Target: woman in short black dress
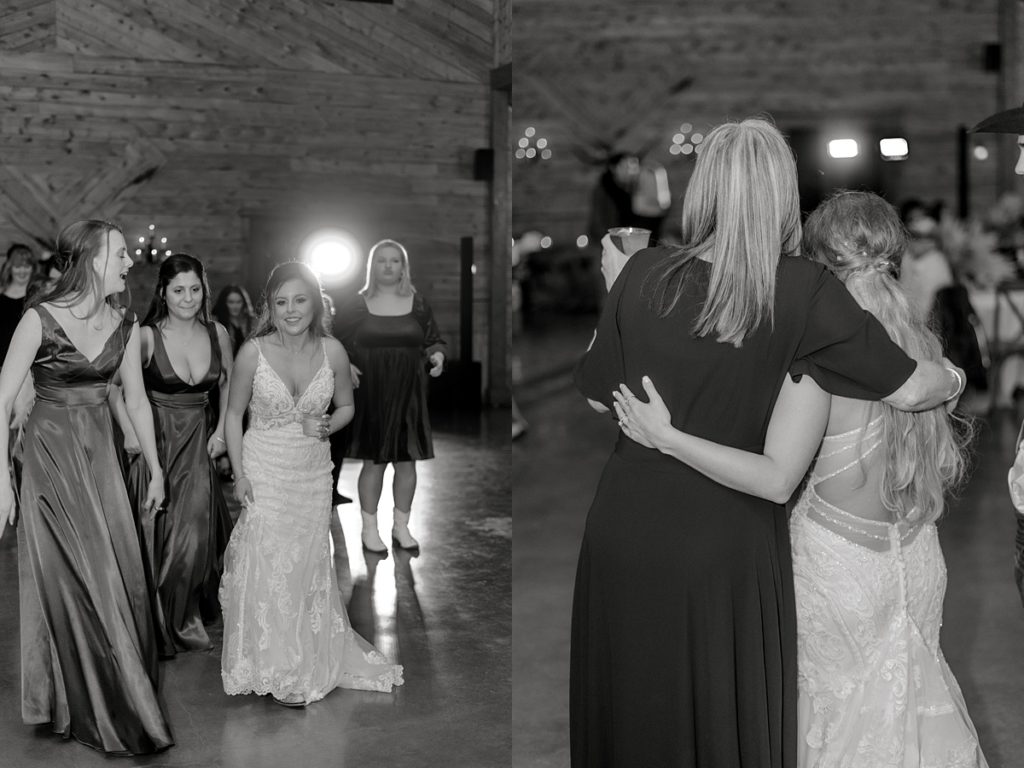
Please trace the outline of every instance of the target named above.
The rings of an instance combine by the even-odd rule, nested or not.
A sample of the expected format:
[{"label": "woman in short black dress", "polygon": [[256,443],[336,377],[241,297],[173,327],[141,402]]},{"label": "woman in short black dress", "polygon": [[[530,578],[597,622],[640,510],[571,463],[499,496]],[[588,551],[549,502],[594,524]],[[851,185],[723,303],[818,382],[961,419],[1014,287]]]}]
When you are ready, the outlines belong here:
[{"label": "woman in short black dress", "polygon": [[[587,521],[579,560],[574,600],[571,657],[571,743],[573,768],[656,766],[750,766],[776,768],[795,766],[796,666],[795,613],[786,508],[727,488],[670,458],[621,436],[604,470]],[[652,248],[633,255],[612,287],[592,347],[577,369],[577,385],[601,410],[612,405],[611,393],[622,381],[639,393],[643,374],[657,381],[678,429],[728,445],[760,452],[775,400],[787,371],[811,372],[824,389],[850,397],[885,399],[900,408],[930,406],[944,400],[953,384],[941,365],[911,361],[823,267],[797,257],[800,233],[795,166],[791,152],[778,130],[761,120],[723,125],[707,136],[683,205],[684,248]]]},{"label": "woman in short black dress", "polygon": [[371,248],[367,262],[367,279],[359,300],[353,301],[339,324],[338,335],[350,356],[355,394],[355,415],[349,429],[349,446],[345,456],[363,460],[358,486],[363,526],[362,542],[365,549],[381,554],[388,550],[379,536],[376,517],[385,469],[390,462],[394,468],[393,494],[395,503],[392,532],[393,545],[414,551],[420,546],[407,529],[416,482],[416,461],[433,458],[433,443],[427,409],[427,376],[440,376],[447,348],[439,333],[429,303],[412,287],[408,254],[404,246],[393,240],[382,240]]}]

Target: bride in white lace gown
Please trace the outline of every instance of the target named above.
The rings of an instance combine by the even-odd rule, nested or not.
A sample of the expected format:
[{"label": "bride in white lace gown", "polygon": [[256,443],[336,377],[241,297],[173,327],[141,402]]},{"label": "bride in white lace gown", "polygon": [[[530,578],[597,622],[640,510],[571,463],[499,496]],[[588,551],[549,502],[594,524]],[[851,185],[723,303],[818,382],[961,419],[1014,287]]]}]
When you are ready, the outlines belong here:
[{"label": "bride in white lace gown", "polygon": [[[240,349],[233,373],[226,423],[229,458],[236,471],[235,494],[244,507],[227,546],[220,596],[224,620],[222,678],[226,694],[270,694],[280,703],[299,706],[319,700],[336,687],[384,691],[402,683],[402,667],[392,663],[352,629],[342,602],[330,551],[331,475],[328,436],[349,422],[353,411],[348,359],[341,344],[324,333],[324,308],[318,282],[306,265],[290,262],[274,268],[267,285],[268,304],[260,330]],[[242,415],[249,408],[249,427],[242,437]],[[333,399],[336,409],[327,417],[326,408]]]},{"label": "bride in white lace gown", "polygon": [[[874,518],[886,451],[884,417],[879,413],[866,425],[824,438],[817,460],[790,521],[798,628],[798,720],[802,737],[798,747],[799,765],[862,768],[889,766],[969,768],[985,764],[958,685],[938,647],[947,574],[935,524],[909,514],[894,522]],[[843,409],[850,417],[867,411],[872,404],[833,402],[833,411]]]},{"label": "bride in white lace gown", "polygon": [[[762,455],[723,446],[672,429],[669,415],[652,384],[645,382],[651,404],[639,403],[626,388],[617,399],[617,411],[627,436],[671,455],[728,487],[780,502],[788,500],[817,451],[817,459],[790,520],[797,621],[798,712],[797,755],[799,768],[987,768],[960,690],[938,644],[947,575],[934,521],[943,513],[943,492],[959,480],[964,470],[963,454],[970,430],[943,409],[915,414],[901,413],[884,404],[829,396],[812,380],[820,371],[807,367],[790,373],[807,375],[798,383],[787,377],[774,408]],[[905,244],[905,234],[893,208],[872,193],[847,192],[829,199],[812,214],[805,226],[804,249],[832,268],[863,307],[876,315],[896,342],[916,359],[940,359],[940,344],[913,309],[891,273]],[[961,393],[963,381],[955,371],[951,376],[951,402]]]}]

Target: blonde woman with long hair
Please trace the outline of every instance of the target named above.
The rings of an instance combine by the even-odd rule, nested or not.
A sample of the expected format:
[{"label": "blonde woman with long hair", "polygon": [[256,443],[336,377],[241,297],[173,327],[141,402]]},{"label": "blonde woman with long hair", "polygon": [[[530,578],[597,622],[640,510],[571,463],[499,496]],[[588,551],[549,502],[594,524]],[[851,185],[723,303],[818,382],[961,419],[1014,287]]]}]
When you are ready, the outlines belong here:
[{"label": "blonde woman with long hair", "polygon": [[[625,386],[616,397],[616,410],[629,437],[681,461],[734,490],[783,502],[805,474],[810,456],[819,451],[790,521],[798,635],[798,767],[839,766],[854,768],[941,766],[960,768],[986,766],[959,688],[941,653],[939,639],[946,574],[935,523],[944,510],[944,495],[963,477],[970,424],[941,408],[910,414],[878,401],[830,395],[815,383],[813,372],[798,383],[787,379],[773,411],[763,453],[752,453],[703,440],[672,429],[669,414],[649,378],[643,382],[651,404],[639,403]],[[803,247],[841,279],[859,304],[879,320],[896,343],[915,358],[939,361],[942,345],[917,313],[895,277],[908,237],[896,211],[876,194],[846,191],[827,200],[807,219]]]},{"label": "blonde woman with long hair", "polygon": [[[792,767],[796,753],[796,629],[787,515],[781,498],[763,499],[739,492],[623,435],[606,465],[588,515],[576,580],[571,651],[570,716],[573,766],[632,767],[644,765]],[[772,410],[789,370],[813,371],[824,389],[841,396],[886,401],[903,409],[931,407],[959,394],[961,372],[930,360],[913,361],[823,266],[798,257],[801,235],[795,162],[784,136],[767,121],[754,119],[715,127],[702,146],[682,209],[682,247],[645,249],[630,257],[612,286],[593,343],[577,370],[577,384],[600,411],[613,407],[612,393],[622,382],[639,392],[643,374],[657,381],[678,429],[751,452],[763,450]]]}]

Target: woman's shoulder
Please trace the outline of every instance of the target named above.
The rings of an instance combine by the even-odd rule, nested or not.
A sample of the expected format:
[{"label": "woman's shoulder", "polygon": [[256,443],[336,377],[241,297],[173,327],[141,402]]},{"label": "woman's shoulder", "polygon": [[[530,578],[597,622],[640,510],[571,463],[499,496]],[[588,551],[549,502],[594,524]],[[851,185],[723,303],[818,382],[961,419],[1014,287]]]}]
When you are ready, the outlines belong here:
[{"label": "woman's shoulder", "polygon": [[262,352],[259,339],[255,338],[249,338],[242,343],[239,348],[234,360],[236,365],[240,362],[244,364],[249,363],[254,364],[259,358]]},{"label": "woman's shoulder", "polygon": [[629,259],[638,265],[647,265],[652,266],[657,263],[672,255],[672,253],[679,250],[678,247],[669,245],[658,245],[639,250]]},{"label": "woman's shoulder", "polygon": [[322,337],[324,352],[329,360],[340,360],[344,357],[347,361],[347,354],[344,345],[336,338],[330,335]]},{"label": "woman's shoulder", "polygon": [[225,342],[230,343],[230,335],[228,329],[222,323],[214,319],[209,322],[208,327],[212,335],[220,342]]},{"label": "woman's shoulder", "polygon": [[795,296],[810,296],[822,281],[837,280],[822,263],[800,256],[785,256],[780,258],[776,276],[776,291],[788,298]]},{"label": "woman's shoulder", "polygon": [[622,271],[627,273],[625,283],[637,282],[642,283],[653,269],[672,255],[678,249],[672,246],[661,245],[643,249],[630,256],[623,267]]},{"label": "woman's shoulder", "polygon": [[828,269],[821,263],[803,256],[784,256],[779,259],[779,265],[777,275],[780,279],[785,278],[790,280],[809,279],[816,279]]}]

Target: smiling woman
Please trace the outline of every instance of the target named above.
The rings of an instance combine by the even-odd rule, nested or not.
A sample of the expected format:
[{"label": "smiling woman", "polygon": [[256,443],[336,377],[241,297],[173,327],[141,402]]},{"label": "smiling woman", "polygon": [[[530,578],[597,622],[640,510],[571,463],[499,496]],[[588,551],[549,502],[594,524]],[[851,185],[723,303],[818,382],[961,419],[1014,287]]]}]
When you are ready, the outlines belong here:
[{"label": "smiling woman", "polygon": [[[223,424],[232,359],[231,346],[227,330],[211,318],[205,268],[197,258],[178,252],[161,263],[152,301],[140,332],[144,384],[154,413],[158,454],[167,478],[167,504],[162,508],[146,512],[143,501],[149,478],[148,466],[138,456],[138,442],[130,426],[122,422],[126,452],[134,455],[129,467],[128,488],[136,508],[158,630],[159,654],[166,659],[181,651],[208,649],[212,644],[202,622],[202,608],[215,604],[220,561],[232,524],[212,460],[226,452]],[[211,393],[220,389],[218,414],[210,412]]]},{"label": "smiling woman", "polygon": [[[352,630],[341,598],[330,552],[331,472],[328,436],[348,424],[353,414],[349,360],[342,345],[326,333],[325,302],[317,277],[305,263],[290,262],[276,266],[268,279],[259,329],[239,350],[231,385],[226,422],[228,451],[235,474],[235,495],[243,509],[228,546],[220,595],[224,618],[222,678],[226,694],[270,694],[280,705],[300,706],[320,700],[336,687],[387,691],[402,682],[402,671]],[[249,427],[242,436],[242,416],[249,410]],[[332,401],[335,409],[328,417],[325,410]]]},{"label": "smiling woman", "polygon": [[[54,732],[112,754],[143,754],[161,750],[174,743],[157,695],[157,657],[144,569],[132,514],[115,449],[107,391],[116,374],[124,384],[127,415],[134,427],[151,474],[141,507],[148,512],[162,505],[164,480],[157,457],[151,413],[145,397],[139,360],[139,334],[133,313],[113,307],[113,296],[125,289],[124,277],[132,265],[120,229],[103,221],[83,221],[70,225],[59,234],[55,256],[64,273],[54,286],[32,300],[15,332],[0,377],[0,466],[7,466],[11,448],[8,421],[14,399],[31,369],[36,399],[20,445],[21,461],[19,548],[29,562],[21,582],[22,716],[27,724],[50,723]],[[0,526],[14,520],[15,498],[8,472],[0,472]]]}]

